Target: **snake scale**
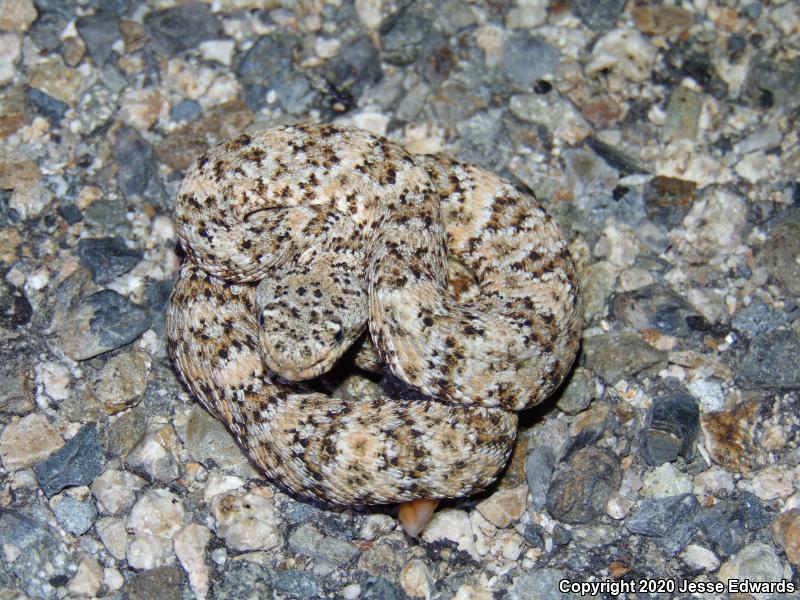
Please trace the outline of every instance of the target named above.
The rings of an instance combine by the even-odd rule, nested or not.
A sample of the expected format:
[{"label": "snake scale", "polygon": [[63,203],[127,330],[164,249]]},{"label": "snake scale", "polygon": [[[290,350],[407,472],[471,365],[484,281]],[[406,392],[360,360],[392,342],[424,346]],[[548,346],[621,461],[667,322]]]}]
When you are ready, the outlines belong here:
[{"label": "snake scale", "polygon": [[[341,505],[366,505],[463,496],[481,490],[496,478],[514,446],[518,411],[540,402],[562,382],[577,352],[582,323],[581,298],[575,267],[559,228],[530,195],[482,168],[440,157],[412,155],[387,139],[355,129],[328,125],[283,126],[254,134],[243,134],[201,155],[189,169],[178,191],[175,209],[176,230],[187,256],[172,295],[167,316],[168,347],[182,378],[207,409],[228,426],[268,477],[301,496]],[[346,352],[361,343],[357,358],[368,369],[381,364],[418,393],[343,399],[320,391],[304,382],[326,373]],[[476,293],[460,297],[448,285],[448,267],[459,263],[474,281]]]}]

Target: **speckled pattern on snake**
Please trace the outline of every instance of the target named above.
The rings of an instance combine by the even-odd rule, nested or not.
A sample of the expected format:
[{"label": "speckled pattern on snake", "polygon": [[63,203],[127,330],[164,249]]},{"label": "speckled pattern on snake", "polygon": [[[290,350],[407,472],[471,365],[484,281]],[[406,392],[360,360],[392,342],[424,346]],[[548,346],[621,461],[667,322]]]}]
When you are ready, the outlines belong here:
[{"label": "speckled pattern on snake", "polygon": [[[268,476],[297,494],[341,505],[379,504],[468,495],[489,485],[502,469],[514,444],[518,411],[540,402],[560,384],[575,357],[581,330],[581,295],[573,262],[558,227],[529,194],[481,168],[438,157],[411,155],[395,143],[359,130],[327,125],[296,125],[242,135],[205,153],[190,167],[179,189],[175,211],[178,234],[187,256],[169,305],[167,325],[170,352],[186,384],[208,409],[229,427]],[[420,392],[379,398],[341,399],[301,382],[324,373],[357,342],[365,344],[358,356],[367,368],[382,363],[399,379]],[[476,293],[459,297],[448,286],[448,261],[461,264],[474,280]]]}]

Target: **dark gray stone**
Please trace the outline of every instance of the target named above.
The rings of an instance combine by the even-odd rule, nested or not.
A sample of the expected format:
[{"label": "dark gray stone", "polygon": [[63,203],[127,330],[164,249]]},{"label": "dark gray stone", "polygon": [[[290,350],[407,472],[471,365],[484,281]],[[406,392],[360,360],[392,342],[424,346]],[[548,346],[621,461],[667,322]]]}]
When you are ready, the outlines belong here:
[{"label": "dark gray stone", "polygon": [[66,203],[60,205],[57,209],[58,214],[65,220],[68,225],[73,225],[83,220],[83,216],[79,208],[74,204]]},{"label": "dark gray stone", "polygon": [[144,20],[145,29],[158,50],[167,55],[173,55],[191,49],[208,40],[219,39],[223,37],[223,30],[219,17],[212,12],[211,6],[205,3],[191,3],[153,12],[147,15]]},{"label": "dark gray stone", "polygon": [[408,65],[417,59],[423,42],[428,38],[432,24],[417,7],[416,3],[410,3],[384,21],[380,29],[381,43],[384,59],[388,62],[400,65]]},{"label": "dark gray stone", "polygon": [[789,295],[800,296],[800,210],[796,210],[771,227],[769,236],[757,255],[758,265],[766,269],[770,276],[788,291]]},{"label": "dark gray stone", "polygon": [[243,560],[228,562],[222,580],[215,583],[213,597],[219,600],[228,600],[272,598],[272,573],[267,566]]},{"label": "dark gray stone", "polygon": [[564,546],[570,543],[571,537],[571,531],[562,525],[557,523],[553,528],[552,536],[553,542],[556,546]]},{"label": "dark gray stone", "polygon": [[63,588],[69,581],[77,567],[75,556],[56,530],[47,525],[45,521],[29,517],[16,511],[0,509],[0,539],[5,543],[13,544],[19,551],[18,558],[7,567],[10,573],[17,578],[20,590],[32,598],[39,598],[47,600],[65,597]]},{"label": "dark gray stone", "polygon": [[114,53],[112,47],[121,37],[119,18],[114,12],[107,9],[98,11],[93,14],[79,17],[76,22],[77,29],[86,46],[87,50],[96,66],[101,67],[109,61]]},{"label": "dark gray stone", "polygon": [[118,166],[117,179],[119,190],[127,196],[138,196],[151,200],[162,201],[166,196],[158,173],[159,167],[159,161],[153,148],[136,130],[130,127],[121,127],[117,133],[114,148],[115,159]]},{"label": "dark gray stone", "polygon": [[54,454],[33,468],[41,488],[48,498],[53,496],[64,488],[91,484],[95,477],[102,473],[104,460],[100,438],[94,425],[89,424],[82,427],[76,435]]},{"label": "dark gray stone", "polygon": [[694,444],[699,428],[699,409],[696,400],[687,394],[678,393],[670,396],[655,397],[646,419],[642,443],[642,454],[648,464],[655,466],[676,460],[679,455],[689,459],[693,456]]},{"label": "dark gray stone", "polygon": [[128,600],[183,600],[185,584],[182,570],[176,567],[161,567],[137,573],[128,580],[123,589]]},{"label": "dark gray stone", "polygon": [[147,428],[147,417],[144,409],[138,407],[125,412],[104,430],[104,445],[107,455],[111,458],[119,458],[124,459],[144,435]]},{"label": "dark gray stone", "polygon": [[28,30],[27,35],[39,48],[48,52],[53,52],[59,50],[62,46],[61,34],[68,25],[71,19],[67,15],[62,14],[58,11],[43,11],[40,6],[40,13],[38,17]]},{"label": "dark gray stone", "polygon": [[559,52],[538,36],[533,36],[529,32],[522,30],[514,33],[507,38],[504,44],[503,59],[503,71],[514,88],[528,90],[538,80],[549,74],[553,74],[558,65],[560,58]]},{"label": "dark gray stone", "polygon": [[27,96],[29,101],[37,111],[48,119],[51,123],[56,124],[59,122],[69,108],[67,104],[36,88],[29,87],[27,91]]},{"label": "dark gray stone", "polygon": [[751,341],[749,348],[735,376],[736,384],[745,389],[759,389],[792,390],[800,389],[800,337],[792,329],[784,329],[770,332]]},{"label": "dark gray stone", "polygon": [[770,525],[772,518],[761,505],[757,497],[749,492],[742,492],[735,498],[731,498],[720,502],[711,507],[703,508],[697,516],[696,522],[700,530],[708,541],[718,553],[725,557],[730,556],[739,550],[746,542],[745,533],[766,528]]},{"label": "dark gray stone", "polygon": [[294,569],[291,569],[283,571],[279,571],[272,576],[272,584],[275,589],[293,598],[299,598],[301,599],[318,597],[322,592],[322,588],[318,578],[311,573]]},{"label": "dark gray stone", "polygon": [[610,451],[593,447],[588,447],[574,453],[566,464],[557,472],[548,489],[546,503],[550,514],[561,521],[574,524],[590,523],[604,514],[606,502],[614,492],[618,491],[622,476],[618,458]]},{"label": "dark gray stone", "polygon": [[326,100],[331,107],[339,103],[338,112],[345,112],[355,106],[358,99],[367,87],[376,83],[381,80],[383,73],[378,50],[367,36],[363,36],[356,39],[342,49],[336,59],[326,62],[324,74],[330,88],[329,96]]},{"label": "dark gray stone", "polygon": [[578,17],[590,28],[596,31],[605,31],[613,28],[624,8],[626,0],[571,0],[570,4],[573,12]]},{"label": "dark gray stone", "polygon": [[128,248],[124,240],[120,237],[109,237],[107,238],[83,238],[79,240],[77,252],[80,262],[92,272],[93,282],[100,284],[107,284],[119,276],[131,270],[143,257],[143,252],[139,250]]},{"label": "dark gray stone", "polygon": [[626,520],[625,526],[632,533],[654,538],[657,545],[670,556],[674,556],[684,548],[691,538],[697,528],[696,517],[700,508],[699,504],[692,494],[681,494],[664,498],[642,500],[635,514]]},{"label": "dark gray stone", "polygon": [[523,537],[528,544],[535,548],[543,549],[544,547],[543,529],[540,525],[532,524],[527,524],[522,534]]},{"label": "dark gray stone", "polygon": [[304,523],[291,534],[288,541],[290,548],[303,555],[337,565],[343,565],[350,561],[359,553],[357,548],[348,542],[323,534],[309,523]]},{"label": "dark gray stone", "polygon": [[195,100],[183,100],[172,108],[170,114],[171,121],[179,121],[192,122],[198,119],[202,113],[202,106]]},{"label": "dark gray stone", "polygon": [[245,101],[255,111],[266,105],[266,95],[268,90],[274,90],[281,106],[289,112],[300,112],[312,102],[316,93],[311,87],[308,79],[293,67],[293,53],[299,42],[294,35],[277,33],[272,35],[262,37],[247,51],[238,65],[237,72],[240,82],[246,86]]},{"label": "dark gray stone", "polygon": [[27,325],[30,321],[33,315],[33,308],[22,290],[10,286],[0,285],[0,326],[10,329],[15,329]]},{"label": "dark gray stone", "polygon": [[569,415],[575,415],[587,409],[593,400],[597,395],[597,387],[591,373],[585,369],[578,367],[572,374],[566,384],[556,401],[556,406],[563,412]]},{"label": "dark gray stone", "polygon": [[97,510],[92,502],[81,502],[67,495],[57,502],[54,508],[54,513],[60,525],[68,532],[76,536],[80,536],[91,528],[97,516]]},{"label": "dark gray stone", "polygon": [[790,61],[780,61],[776,62],[766,57],[760,57],[751,62],[743,92],[743,97],[756,107],[766,109],[777,105],[791,109],[797,108],[800,104],[800,59],[796,58]]},{"label": "dark gray stone", "polygon": [[644,196],[645,207],[648,217],[652,222],[669,230],[679,225],[690,209],[696,198],[697,183],[693,182],[664,176],[651,179],[645,187]]},{"label": "dark gray stone", "polygon": [[623,176],[633,174],[641,174],[647,172],[634,159],[618,149],[594,137],[589,137],[586,141],[587,145],[602,159],[610,166],[620,172]]},{"label": "dark gray stone", "polygon": [[685,300],[672,291],[655,283],[645,287],[618,295],[614,300],[612,307],[615,314],[621,317],[628,325],[640,331],[644,329],[654,329],[668,335],[683,337],[689,335],[690,329],[686,318],[698,316],[696,312]]},{"label": "dark gray stone", "polygon": [[608,333],[597,336],[591,336],[584,339],[583,350],[585,357],[585,366],[591,369],[608,383],[613,384],[623,378],[629,377],[644,369],[666,360],[666,354],[653,348],[647,344],[636,333],[622,331]]},{"label": "dark gray stone", "polygon": [[10,375],[0,374],[0,413],[5,413],[23,415],[33,411],[34,407],[34,383],[32,379],[22,374],[12,374]]},{"label": "dark gray stone", "polygon": [[526,480],[531,494],[533,507],[537,510],[541,510],[546,504],[546,498],[551,476],[555,466],[555,452],[550,446],[540,446],[531,449],[527,457],[526,464]]},{"label": "dark gray stone", "polygon": [[749,338],[754,338],[761,336],[786,324],[788,319],[785,313],[777,311],[760,301],[754,301],[748,306],[737,312],[731,320],[732,327]]},{"label": "dark gray stone", "polygon": [[365,600],[408,600],[409,596],[405,594],[403,590],[383,577],[371,577],[361,583],[362,591],[360,597]]}]

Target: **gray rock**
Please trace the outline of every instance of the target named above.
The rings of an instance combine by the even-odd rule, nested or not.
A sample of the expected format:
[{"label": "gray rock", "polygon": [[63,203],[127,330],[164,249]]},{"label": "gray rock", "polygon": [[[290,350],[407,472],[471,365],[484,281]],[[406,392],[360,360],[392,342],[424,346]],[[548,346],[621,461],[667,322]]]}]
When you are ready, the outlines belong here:
[{"label": "gray rock", "polygon": [[267,566],[243,560],[236,560],[228,563],[221,580],[215,584],[213,597],[219,600],[237,600],[241,599],[254,600],[272,597],[272,573]]},{"label": "gray rock", "polygon": [[41,11],[36,21],[31,26],[27,34],[40,49],[50,52],[58,51],[62,46],[61,34],[68,25],[71,20],[70,15],[66,14],[59,10],[45,11]]},{"label": "gray rock", "polygon": [[777,311],[760,301],[754,301],[749,306],[745,307],[736,313],[731,320],[731,324],[733,328],[750,338],[754,338],[761,336],[786,324],[788,319],[785,313]]},{"label": "gray rock", "polygon": [[93,524],[97,516],[97,510],[92,502],[81,502],[69,496],[65,496],[55,504],[54,513],[60,525],[68,532],[74,535],[79,536],[86,532]]},{"label": "gray rock", "polygon": [[112,423],[104,432],[104,445],[107,455],[112,458],[125,458],[145,434],[147,427],[147,416],[144,408],[135,408],[124,413]]},{"label": "gray rock", "polygon": [[514,33],[505,40],[503,55],[503,71],[513,86],[518,89],[527,90],[532,87],[535,82],[547,75],[554,73],[558,65],[560,58],[558,50],[548,44],[538,36],[534,36],[525,30],[521,30]]},{"label": "gray rock", "polygon": [[165,566],[137,573],[127,581],[123,589],[128,599],[133,600],[183,600],[185,584],[182,571],[177,567],[169,567]]},{"label": "gray rock", "polygon": [[682,494],[663,498],[641,500],[635,514],[626,520],[625,527],[632,533],[654,538],[658,546],[670,556],[674,556],[682,550],[689,541],[697,528],[696,516],[700,508],[699,504],[692,494]]},{"label": "gray rock", "polygon": [[540,525],[532,524],[528,524],[523,531],[522,536],[529,545],[535,548],[544,549],[544,544],[543,529]]},{"label": "gray rock", "polygon": [[202,106],[195,100],[183,100],[177,104],[171,109],[170,116],[171,120],[178,122],[179,121],[192,122],[198,119],[202,113]]},{"label": "gray rock", "polygon": [[114,156],[118,166],[117,179],[119,190],[127,196],[140,196],[149,200],[163,201],[166,195],[159,177],[159,161],[154,150],[150,144],[144,140],[136,130],[130,127],[123,127],[118,130],[114,148]]},{"label": "gray rock", "polygon": [[102,290],[92,294],[80,301],[75,310],[60,322],[56,322],[56,326],[64,352],[75,360],[84,360],[123,346],[133,341],[149,328],[150,320],[145,310],[113,290]]},{"label": "gray rock", "polygon": [[34,407],[33,381],[22,375],[0,375],[0,413],[15,414],[23,415],[32,411]]},{"label": "gray rock", "polygon": [[63,203],[58,206],[57,211],[60,216],[65,220],[68,225],[73,225],[83,220],[83,215],[80,210],[75,204],[67,203]]},{"label": "gray rock", "polygon": [[311,573],[294,569],[276,572],[272,578],[272,584],[275,589],[293,598],[299,598],[301,599],[318,597],[322,592],[322,587],[317,577]]},{"label": "gray rock", "polygon": [[89,485],[103,470],[104,459],[99,435],[94,425],[89,424],[82,427],[75,436],[54,454],[33,468],[41,488],[48,498],[65,488],[74,486]]},{"label": "gray rock", "polygon": [[409,596],[405,594],[403,590],[383,577],[370,577],[361,584],[362,591],[360,597],[365,600],[408,600]]},{"label": "gray rock", "polygon": [[645,187],[644,196],[645,207],[648,217],[653,223],[669,230],[679,225],[690,209],[696,198],[697,183],[670,177],[659,176],[650,180]]},{"label": "gray rock", "polygon": [[642,454],[648,464],[655,466],[676,460],[679,455],[689,459],[693,456],[694,444],[699,428],[699,409],[696,400],[687,394],[678,393],[670,396],[655,397],[646,419],[642,442]]},{"label": "gray rock", "polygon": [[195,47],[204,41],[222,38],[223,34],[222,25],[218,16],[213,13],[210,5],[203,3],[191,3],[153,12],[147,15],[144,20],[145,28],[156,48],[164,54],[169,55],[180,53]]},{"label": "gray rock", "polygon": [[69,106],[65,103],[36,88],[29,87],[27,93],[27,97],[30,103],[37,111],[48,119],[53,124],[57,124],[68,110]]},{"label": "gray rock", "polygon": [[563,390],[556,400],[556,406],[563,412],[569,415],[575,415],[587,409],[591,403],[597,396],[597,387],[591,373],[583,368],[579,367],[575,369]]},{"label": "gray rock", "polygon": [[623,378],[629,377],[644,369],[666,360],[666,353],[654,349],[634,333],[622,331],[584,338],[583,351],[585,355],[585,365],[603,378],[607,383],[612,384]]},{"label": "gray rock", "polygon": [[770,276],[776,280],[791,294],[800,296],[800,210],[796,210],[772,227],[767,240],[760,250],[757,257],[759,265],[766,269]]},{"label": "gray rock", "polygon": [[289,537],[289,546],[298,553],[319,560],[323,560],[340,566],[345,564],[359,554],[358,549],[349,543],[323,534],[310,524],[306,523],[296,529]]},{"label": "gray rock", "polygon": [[551,568],[541,568],[516,578],[508,596],[512,600],[528,600],[532,599],[541,600],[566,600],[573,597],[571,595],[563,593],[559,591],[559,582],[567,578],[567,574],[562,570]]},{"label": "gray rock", "polygon": [[738,551],[745,543],[745,532],[754,531],[770,526],[771,518],[761,505],[757,497],[747,492],[742,492],[735,498],[731,498],[720,502],[710,507],[702,507],[697,516],[695,522],[713,548],[723,557],[727,557]]},{"label": "gray rock", "polygon": [[570,543],[571,537],[571,531],[562,525],[557,523],[553,528],[552,535],[553,543],[557,546],[564,546]]},{"label": "gray rock", "polygon": [[751,62],[743,92],[743,96],[748,99],[750,103],[760,108],[770,108],[776,105],[792,109],[800,105],[800,59],[796,58],[792,60],[775,62],[767,57],[759,57]]},{"label": "gray rock", "polygon": [[416,3],[410,3],[384,21],[380,29],[381,43],[384,59],[388,62],[400,65],[408,65],[417,59],[423,42],[428,38],[432,24],[417,7]]},{"label": "gray rock", "polygon": [[555,452],[550,446],[540,446],[531,449],[527,457],[525,473],[532,500],[532,507],[537,510],[541,510],[546,505],[546,498],[551,476],[555,466]]},{"label": "gray rock", "polygon": [[546,502],[549,512],[556,518],[567,523],[580,524],[589,523],[598,518],[605,512],[605,505],[611,495],[619,489],[622,477],[618,458],[610,451],[593,447],[588,447],[574,453],[566,464],[557,472],[548,489]]},{"label": "gray rock", "polygon": [[478,112],[470,118],[457,123],[456,128],[459,134],[458,157],[462,160],[494,170],[502,169],[507,163],[512,151],[508,136],[505,133],[500,111]]},{"label": "gray rock", "polygon": [[143,252],[139,250],[128,248],[121,237],[109,237],[107,238],[83,238],[79,240],[77,252],[80,262],[92,272],[93,282],[100,284],[107,284],[117,277],[131,270],[143,258]]},{"label": "gray rock", "polygon": [[33,308],[28,300],[22,290],[17,289],[10,286],[0,285],[0,318],[0,326],[10,329],[15,329],[27,325],[30,321],[33,315]]},{"label": "gray rock", "polygon": [[342,49],[335,61],[330,61],[326,66],[330,69],[326,74],[329,83],[340,94],[350,94],[350,105],[359,98],[367,86],[377,83],[381,78],[383,74],[378,50],[367,36],[357,38]]},{"label": "gray rock", "polygon": [[253,478],[258,477],[258,473],[249,462],[246,456],[231,434],[221,422],[213,417],[200,406],[196,405],[192,409],[187,423],[186,436],[186,446],[189,453],[194,460],[206,465],[216,465],[223,469],[234,473],[245,478]]},{"label": "gray rock", "polygon": [[637,161],[622,151],[594,137],[589,137],[586,141],[587,145],[610,166],[618,171],[623,175],[637,174],[646,173],[646,170],[641,167]]},{"label": "gray rock", "polygon": [[148,480],[166,483],[175,480],[180,474],[178,462],[172,452],[161,444],[161,440],[157,434],[151,433],[144,436],[130,452],[125,459],[125,466],[137,473],[145,476]]},{"label": "gray rock", "polygon": [[276,92],[277,100],[283,108],[292,113],[299,112],[310,105],[316,95],[307,78],[293,67],[293,53],[298,44],[297,38],[291,34],[276,33],[271,35],[262,37],[248,50],[239,63],[237,71],[240,82],[246,86],[246,100],[251,109],[258,110],[266,104],[266,94],[269,89]]},{"label": "gray rock", "polygon": [[570,0],[571,10],[590,28],[596,31],[604,31],[613,28],[625,5],[625,0]]},{"label": "gray rock", "polygon": [[96,66],[101,67],[107,63],[113,54],[113,46],[121,37],[119,20],[118,15],[107,9],[100,10],[90,15],[79,17],[76,22],[77,29],[86,46],[87,50]]},{"label": "gray rock", "polygon": [[770,332],[751,341],[750,346],[737,371],[735,377],[736,384],[745,389],[763,389],[790,390],[800,388],[800,370],[798,366],[800,362],[800,336],[791,329],[784,329]]},{"label": "gray rock", "polygon": [[47,525],[45,521],[32,518],[12,510],[0,510],[0,538],[5,543],[14,545],[20,553],[17,559],[8,565],[9,572],[19,580],[19,589],[31,598],[41,598],[47,600],[64,597],[63,590],[59,589],[67,583],[77,567],[75,557],[57,531]]}]

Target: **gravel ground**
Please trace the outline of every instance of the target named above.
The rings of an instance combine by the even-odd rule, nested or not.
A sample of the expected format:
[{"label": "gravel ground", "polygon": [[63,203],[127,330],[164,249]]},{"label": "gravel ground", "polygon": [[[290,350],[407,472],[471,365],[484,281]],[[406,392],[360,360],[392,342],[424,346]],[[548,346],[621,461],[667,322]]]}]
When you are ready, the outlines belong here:
[{"label": "gravel ground", "polygon": [[[0,0],[0,597],[238,598],[511,599],[580,597],[558,585],[563,580],[636,586],[626,597],[723,597],[726,592],[679,592],[681,585],[723,583],[736,599],[794,597],[800,553],[799,431],[800,295],[800,8],[795,1],[684,0],[680,6],[619,0],[215,0],[210,4],[110,1]],[[348,123],[388,136],[418,153],[446,153],[487,167],[531,188],[561,224],[581,269],[588,319],[577,367],[560,395],[526,415],[513,460],[499,483],[480,497],[448,502],[416,541],[398,531],[392,510],[335,511],[293,499],[259,476],[221,425],[200,408],[177,380],[164,348],[164,309],[180,261],[170,212],[183,169],[206,147],[241,131],[302,120]],[[785,585],[736,594],[735,580]]]}]

